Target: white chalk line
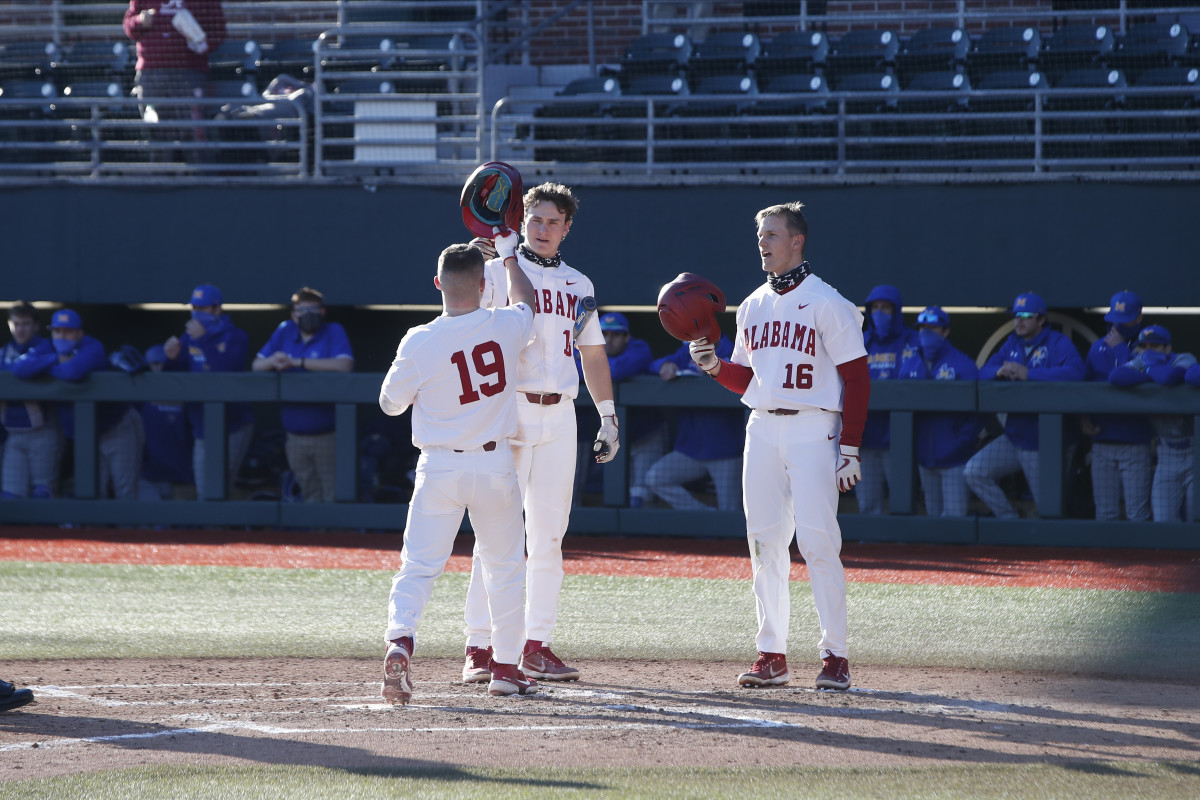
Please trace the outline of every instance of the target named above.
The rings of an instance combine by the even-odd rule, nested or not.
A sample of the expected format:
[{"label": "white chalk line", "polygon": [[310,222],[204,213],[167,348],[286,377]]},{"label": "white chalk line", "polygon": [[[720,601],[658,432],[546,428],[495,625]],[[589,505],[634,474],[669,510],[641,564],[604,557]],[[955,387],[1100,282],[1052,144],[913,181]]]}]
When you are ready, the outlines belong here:
[{"label": "white chalk line", "polygon": [[[81,744],[111,743],[242,730],[272,736],[300,736],[322,734],[450,733],[606,731],[644,729],[734,729],[793,728],[814,729],[809,725],[761,716],[732,713],[707,707],[629,703],[629,698],[646,696],[647,691],[602,690],[554,686],[540,696],[504,698],[497,703],[535,702],[539,699],[626,700],[594,706],[578,703],[555,707],[573,714],[632,711],[688,718],[646,722],[600,722],[583,724],[428,727],[299,728],[235,720],[218,721],[207,725],[171,728],[160,731],[22,742],[0,746],[0,752],[65,747]],[[277,703],[306,703],[340,709],[397,713],[397,707],[378,701],[377,696],[236,698],[159,701],[128,701],[86,694],[86,690],[137,689],[147,690],[196,687],[245,689],[317,686],[369,686],[362,682],[307,682],[301,683],[149,684],[103,684],[63,687],[52,685],[30,687],[40,696],[84,702],[107,707],[128,706],[234,705]],[[938,703],[919,703],[906,706],[904,711],[948,715],[969,711],[1011,714],[1020,711],[1020,707],[983,701],[961,700],[941,697]],[[894,714],[897,710],[795,705],[775,712],[813,716],[861,716]],[[427,702],[408,704],[408,710],[479,712],[504,715],[521,713],[519,708],[487,708],[435,705]],[[462,698],[462,693],[416,692],[414,699]],[[256,716],[295,715],[305,713],[299,710],[260,711]],[[712,691],[673,691],[677,695],[712,698]],[[172,719],[212,720],[215,715],[179,714]],[[857,688],[850,693],[868,695],[886,693]],[[789,694],[814,692],[818,690],[791,690]]]}]

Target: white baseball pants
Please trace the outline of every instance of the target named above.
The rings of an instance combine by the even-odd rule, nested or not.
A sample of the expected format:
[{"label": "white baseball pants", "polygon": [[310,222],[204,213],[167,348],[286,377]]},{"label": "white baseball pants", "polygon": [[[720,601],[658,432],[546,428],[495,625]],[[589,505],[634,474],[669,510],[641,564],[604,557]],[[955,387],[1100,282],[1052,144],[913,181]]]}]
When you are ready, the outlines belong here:
[{"label": "white baseball pants", "polygon": [[[1152,493],[1152,501],[1154,522],[1179,522],[1181,509],[1185,515],[1184,521],[1191,522],[1193,514],[1193,455],[1191,446],[1183,447],[1173,447],[1161,438],[1157,450],[1157,464],[1154,474]],[[1186,443],[1190,444],[1190,440],[1183,440],[1177,443]]]},{"label": "white baseball pants", "polygon": [[1091,471],[1095,509],[1095,519],[1100,520],[1118,520],[1120,516],[1120,501],[1123,493],[1127,519],[1134,521],[1149,521],[1151,514],[1150,496],[1153,472],[1150,445],[1094,442],[1091,451]]},{"label": "white baseball pants", "polygon": [[444,571],[465,511],[469,512],[476,539],[476,560],[481,563],[480,583],[484,586],[494,659],[503,664],[517,664],[524,642],[522,612],[525,573],[520,495],[512,451],[505,441],[490,452],[479,449],[459,453],[447,448],[426,448],[417,461],[415,486],[405,528],[401,570],[394,576],[389,603],[389,616],[385,640],[414,635],[437,579]]},{"label": "white baseball pants", "polygon": [[[562,540],[568,525],[575,476],[577,428],[573,401],[565,396],[554,406],[541,406],[530,403],[518,393],[519,433],[511,442],[520,490],[524,499],[525,533],[527,551],[525,629],[527,639],[550,642],[557,619],[559,598],[563,581]],[[480,551],[477,543],[472,562],[472,571],[464,613],[468,646],[486,647],[491,644],[487,592],[480,578],[481,570]]]},{"label": "white baseball pants", "polygon": [[924,497],[927,516],[958,517],[966,517],[968,512],[969,495],[964,475],[965,467],[962,465],[948,468],[935,468],[918,467]]},{"label": "white baseball pants", "polygon": [[890,484],[890,449],[860,448],[862,478],[854,490],[860,514],[883,514],[885,495]]},{"label": "white baseball pants", "polygon": [[998,482],[1000,478],[1019,470],[1023,472],[1036,505],[1040,493],[1038,451],[1019,449],[1006,434],[998,437],[972,456],[965,466],[964,477],[971,491],[991,509],[996,518],[1015,519],[1020,516],[1008,500]]},{"label": "white baseball pants", "polygon": [[777,416],[755,410],[749,417],[743,463],[743,492],[758,622],[757,647],[760,652],[786,653],[790,619],[789,546],[793,535],[806,562],[821,630],[819,649],[846,658],[848,630],[845,575],[840,559],[841,533],[837,518],[838,490],[834,481],[841,414],[816,409],[789,416]]}]

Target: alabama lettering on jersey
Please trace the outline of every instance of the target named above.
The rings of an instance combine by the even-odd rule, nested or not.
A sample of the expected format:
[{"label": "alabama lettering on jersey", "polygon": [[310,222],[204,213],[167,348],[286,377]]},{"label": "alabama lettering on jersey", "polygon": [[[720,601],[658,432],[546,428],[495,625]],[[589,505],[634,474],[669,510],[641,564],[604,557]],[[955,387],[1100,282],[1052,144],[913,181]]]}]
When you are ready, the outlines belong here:
[{"label": "alabama lettering on jersey", "polygon": [[515,436],[518,428],[513,367],[532,332],[534,315],[529,305],[521,303],[498,309],[482,309],[458,316],[440,316],[428,324],[411,328],[400,343],[396,357],[383,382],[379,402],[386,414],[396,417],[412,406],[412,442],[417,448],[442,447],[466,450]]},{"label": "alabama lettering on jersey", "polygon": [[[580,272],[563,262],[556,268],[544,268],[524,258],[518,250],[517,261],[535,288],[535,312],[533,341],[521,352],[516,389],[523,392],[560,393],[573,399],[579,395],[579,378],[574,359],[574,345],[604,345],[604,339],[599,327],[598,315],[593,315],[574,343],[571,338],[576,300],[583,296],[594,296],[594,289],[590,280]],[[485,287],[480,307],[491,308],[504,305],[507,301],[507,275],[501,259],[493,259],[485,266]]]},{"label": "alabama lettering on jersey", "polygon": [[753,369],[754,375],[741,401],[750,408],[763,410],[779,408],[841,410],[843,384],[836,366],[866,356],[862,333],[863,318],[859,309],[814,275],[809,275],[798,287],[784,294],[776,294],[766,283],[744,300],[736,313],[737,333],[732,361]]}]

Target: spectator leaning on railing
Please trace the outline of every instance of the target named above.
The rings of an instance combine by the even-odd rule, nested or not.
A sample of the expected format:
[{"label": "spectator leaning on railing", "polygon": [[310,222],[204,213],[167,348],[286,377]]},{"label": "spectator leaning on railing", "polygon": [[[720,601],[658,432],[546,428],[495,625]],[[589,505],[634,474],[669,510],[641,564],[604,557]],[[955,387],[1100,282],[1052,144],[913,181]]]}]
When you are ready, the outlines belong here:
[{"label": "spectator leaning on railing", "polygon": [[[969,497],[964,475],[965,465],[976,449],[983,423],[977,414],[969,413],[918,413],[916,420],[916,446],[919,471],[927,516],[963,517],[967,515]],[[917,318],[919,346],[916,354],[906,359],[899,367],[898,379],[905,380],[976,381],[979,371],[972,359],[949,343],[950,317],[941,307],[932,306],[923,310]]]},{"label": "spectator leaning on railing", "polygon": [[[1015,331],[980,370],[979,380],[1044,381],[1080,381],[1084,375],[1083,361],[1074,346],[1066,336],[1046,327],[1046,305],[1040,296],[1031,292],[1017,296],[1012,309]],[[1008,413],[1004,434],[991,442],[967,462],[964,476],[971,491],[986,504],[997,518],[1018,518],[1017,514],[997,480],[1020,469],[1024,473],[1036,505],[1039,501],[1038,432],[1038,415]],[[1062,443],[1054,442],[1047,445],[1058,447]]]},{"label": "spectator leaning on railing", "polygon": [[[1174,522],[1193,519],[1192,485],[1194,480],[1192,446],[1193,426],[1192,417],[1184,415],[1156,415],[1152,419],[1158,439],[1157,464],[1154,472],[1151,498],[1154,520],[1158,522]],[[1196,383],[1200,385],[1200,369],[1192,353],[1177,353],[1173,352],[1171,334],[1163,326],[1153,325],[1143,329],[1137,337],[1137,350],[1130,360],[1114,368],[1109,377],[1110,383],[1117,386],[1130,386],[1151,381],[1166,386],[1179,385],[1194,374]]]},{"label": "spectator leaning on railing", "polygon": [[[0,498],[51,498],[57,494],[59,467],[62,449],[62,434],[53,405],[34,401],[17,402],[0,400],[0,416],[7,435],[4,445],[3,473]],[[49,340],[37,335],[36,311],[31,304],[19,300],[9,309],[8,323],[13,339],[0,353],[0,370],[11,371],[18,360],[30,353],[54,355],[55,351]]]},{"label": "spectator leaning on railing", "polygon": [[[904,360],[916,355],[918,346],[917,332],[902,323],[902,296],[897,286],[879,285],[872,289],[865,301],[865,320],[864,340],[872,382],[895,379]],[[863,477],[854,490],[860,513],[883,514],[886,488],[890,483],[889,453],[890,437],[890,413],[885,411],[869,412],[860,451]]]},{"label": "spectator leaning on railing", "polygon": [[[291,318],[281,323],[257,355],[252,365],[253,371],[304,372],[351,372],[354,366],[354,356],[344,328],[336,322],[327,322],[323,293],[304,286],[291,296]],[[300,487],[303,500],[307,502],[333,502],[335,477],[335,413],[333,404],[294,403],[284,405],[281,410],[281,422],[288,435],[285,445],[288,463]]]},{"label": "spectator leaning on railing", "polygon": [[[1123,492],[1127,519],[1134,521],[1150,520],[1150,498],[1152,469],[1150,443],[1153,433],[1149,418],[1143,415],[1097,415],[1081,417],[1081,430],[1086,435],[1092,437],[1091,470],[1096,520],[1117,520],[1120,514],[1120,502]],[[1135,292],[1124,290],[1111,297],[1109,312],[1103,318],[1111,325],[1106,335],[1092,344],[1085,360],[1085,381],[1107,381],[1114,368],[1131,360],[1132,350],[1142,326],[1142,304]]]},{"label": "spectator leaning on railing", "polygon": [[[101,403],[97,406],[96,422],[99,457],[99,497],[106,497],[110,480],[116,499],[136,500],[144,435],[138,413],[127,403]],[[110,369],[103,345],[96,339],[85,334],[79,314],[71,309],[63,309],[54,313],[51,324],[53,350],[49,352],[31,350],[13,365],[13,375],[24,380],[46,374],[64,381],[79,382],[95,371]],[[67,402],[59,405],[59,419],[66,438],[74,438],[74,404]]]}]

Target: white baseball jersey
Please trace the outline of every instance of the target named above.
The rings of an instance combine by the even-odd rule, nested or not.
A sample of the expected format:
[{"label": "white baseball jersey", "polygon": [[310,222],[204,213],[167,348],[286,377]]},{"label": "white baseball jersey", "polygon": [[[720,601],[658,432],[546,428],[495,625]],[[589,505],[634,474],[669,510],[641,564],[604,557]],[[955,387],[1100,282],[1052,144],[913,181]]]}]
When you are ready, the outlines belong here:
[{"label": "white baseball jersey", "polygon": [[747,407],[760,410],[816,408],[841,412],[843,383],[836,367],[866,355],[862,333],[863,317],[856,306],[845,299],[833,288],[811,273],[798,286],[783,294],[778,294],[766,283],[744,300],[736,312],[737,336],[731,361],[753,369],[754,376],[741,400]]},{"label": "white baseball jersey", "polygon": [[[529,261],[518,251],[517,260],[535,288],[534,341],[521,352],[517,378],[517,392],[560,393],[572,399],[579,395],[579,378],[574,359],[574,345],[604,345],[604,338],[599,326],[598,315],[593,315],[573,345],[571,336],[576,302],[579,297],[594,296],[594,288],[590,280],[580,272],[563,262],[556,268],[546,268]],[[507,276],[503,261],[497,258],[487,263],[485,270],[485,288],[480,307],[489,308],[504,305],[507,301]]]},{"label": "white baseball jersey", "polygon": [[439,447],[468,450],[515,436],[518,430],[513,367],[532,334],[534,319],[533,310],[522,302],[509,307],[474,311],[460,316],[440,316],[430,323],[411,328],[399,344],[397,355],[382,384],[379,404],[386,414],[396,417],[413,405],[412,440],[416,448]]}]

